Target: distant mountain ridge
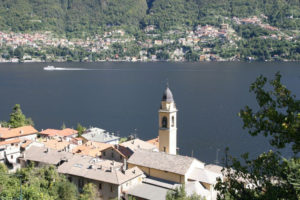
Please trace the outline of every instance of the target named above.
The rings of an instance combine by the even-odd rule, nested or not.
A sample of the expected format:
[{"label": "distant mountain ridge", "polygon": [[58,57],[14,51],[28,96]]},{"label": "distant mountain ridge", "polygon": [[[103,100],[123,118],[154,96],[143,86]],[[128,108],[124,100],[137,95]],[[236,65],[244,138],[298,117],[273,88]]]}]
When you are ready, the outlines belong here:
[{"label": "distant mountain ridge", "polygon": [[80,35],[83,33],[94,33],[100,31],[103,27],[112,26],[123,26],[133,28],[142,28],[148,25],[156,25],[161,31],[168,30],[172,27],[185,25],[192,26],[199,24],[220,24],[224,18],[232,18],[233,16],[242,17],[264,14],[270,24],[279,27],[293,29],[298,29],[297,25],[300,21],[300,0],[0,0],[0,29],[12,31],[16,32],[48,30],[72,36]]}]

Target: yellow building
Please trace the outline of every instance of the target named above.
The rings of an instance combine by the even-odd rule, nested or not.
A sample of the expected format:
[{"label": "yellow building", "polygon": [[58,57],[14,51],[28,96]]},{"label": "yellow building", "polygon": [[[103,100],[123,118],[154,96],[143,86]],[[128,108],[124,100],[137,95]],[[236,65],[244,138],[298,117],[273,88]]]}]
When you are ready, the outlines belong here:
[{"label": "yellow building", "polygon": [[177,143],[177,110],[176,106],[171,90],[167,87],[163,95],[159,112],[159,151],[168,153],[176,155]]}]

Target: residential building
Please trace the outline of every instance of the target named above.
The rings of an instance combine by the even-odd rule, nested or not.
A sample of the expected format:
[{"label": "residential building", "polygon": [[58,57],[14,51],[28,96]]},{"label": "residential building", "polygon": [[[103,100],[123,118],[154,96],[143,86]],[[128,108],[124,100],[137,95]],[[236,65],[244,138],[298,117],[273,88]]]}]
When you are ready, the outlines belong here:
[{"label": "residential building", "polygon": [[54,129],[50,129],[42,130],[39,134],[40,136],[45,137],[52,138],[56,137],[60,137],[66,140],[69,140],[73,138],[77,137],[78,133],[78,131],[70,128],[66,128],[62,130]]},{"label": "residential building", "polygon": [[[129,157],[136,151],[140,149],[149,150],[158,151],[158,148],[154,145],[150,143],[144,141],[137,138],[135,139],[124,142],[120,144],[120,147],[125,147],[122,149],[120,149],[125,155],[128,154]],[[126,154],[125,152],[126,150],[127,152]]]},{"label": "residential building", "polygon": [[21,140],[19,139],[12,139],[14,140],[9,140],[0,142],[0,163],[6,164],[6,165],[10,171],[14,171],[18,168],[19,168],[18,158],[19,158],[21,154],[20,150]]},{"label": "residential building", "polygon": [[78,145],[68,142],[70,141],[64,140],[61,138],[55,138],[51,139],[47,138],[43,138],[43,139],[39,141],[45,145],[45,147],[57,150],[61,150],[69,152],[73,150],[71,149],[73,149]]},{"label": "residential building", "polygon": [[111,144],[101,143],[99,142],[89,141],[84,144],[80,145],[79,145],[72,149],[72,153],[94,157],[99,157],[99,159],[102,155],[102,151],[112,146]]},{"label": "residential building", "polygon": [[139,168],[135,167],[128,169],[126,167],[126,163],[124,166],[122,163],[113,161],[99,159],[87,156],[81,156],[76,154],[70,159],[69,159],[60,166],[58,168],[58,172],[66,175],[70,181],[74,183],[78,187],[79,191],[82,191],[83,186],[88,183],[93,183],[97,186],[100,199],[106,200],[109,199],[116,198],[120,199],[127,190],[141,184],[144,174]]},{"label": "residential building", "polygon": [[23,167],[27,166],[30,162],[33,162],[37,167],[41,167],[49,165],[58,166],[65,162],[73,156],[73,154],[65,151],[57,150],[49,148],[39,145],[31,145],[30,147],[26,149],[23,153],[23,157],[20,158],[21,166]]},{"label": "residential building", "polygon": [[0,127],[0,141],[4,141],[17,139],[24,140],[35,140],[37,136],[38,131],[33,127],[31,126],[21,126],[23,127],[15,128],[8,128]]},{"label": "residential building", "polygon": [[207,168],[206,169],[204,163],[194,158],[185,156],[169,154],[164,152],[155,152],[147,150],[138,150],[129,158],[128,163],[129,168],[137,167],[141,169],[148,177],[152,177],[161,179],[175,183],[189,185],[189,190],[198,191],[200,195],[204,196],[209,200],[215,200],[217,193],[214,189],[218,177],[222,178],[222,173],[218,173]]},{"label": "residential building", "polygon": [[99,128],[94,127],[87,129],[83,135],[82,133],[82,137],[87,140],[96,142],[112,144],[118,144],[119,142],[120,137],[114,135],[114,133],[110,133],[105,131],[105,130]]}]

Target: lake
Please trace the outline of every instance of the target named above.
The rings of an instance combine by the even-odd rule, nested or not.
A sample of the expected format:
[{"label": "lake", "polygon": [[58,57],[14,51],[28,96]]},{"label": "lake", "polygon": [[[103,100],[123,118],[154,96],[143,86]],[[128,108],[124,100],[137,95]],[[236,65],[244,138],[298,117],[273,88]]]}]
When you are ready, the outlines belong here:
[{"label": "lake", "polygon": [[14,104],[20,104],[25,115],[33,119],[38,130],[49,128],[60,128],[64,122],[67,127],[76,128],[77,123],[87,126],[98,127],[125,136],[135,132],[140,139],[147,140],[158,136],[158,110],[167,79],[178,109],[178,144],[180,154],[193,156],[205,162],[213,163],[216,159],[216,153],[219,149],[218,161],[221,161],[225,147],[229,146],[231,155],[237,156],[245,152],[250,152],[253,156],[270,149],[267,139],[263,137],[252,137],[248,135],[246,130],[242,130],[242,120],[236,115],[246,104],[256,108],[256,103],[254,95],[249,93],[249,86],[261,74],[272,79],[277,71],[281,71],[283,78],[283,82],[298,98],[300,94],[300,63],[233,63],[227,62],[221,63],[113,63],[55,63],[48,64],[56,67],[71,68],[82,68],[90,70],[74,70],[48,71],[42,70],[48,63],[0,64],[0,120],[7,120]]}]

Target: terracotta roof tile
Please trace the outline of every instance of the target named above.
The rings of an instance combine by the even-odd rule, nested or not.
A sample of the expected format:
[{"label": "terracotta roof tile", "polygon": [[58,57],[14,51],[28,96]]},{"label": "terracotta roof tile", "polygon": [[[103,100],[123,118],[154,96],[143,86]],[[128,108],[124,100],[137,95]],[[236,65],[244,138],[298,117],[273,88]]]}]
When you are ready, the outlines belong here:
[{"label": "terracotta roof tile", "polygon": [[10,144],[16,143],[20,143],[21,142],[20,139],[12,139],[14,140],[9,140],[0,142],[0,146]]},{"label": "terracotta roof tile", "polygon": [[72,153],[77,153],[77,154],[89,156],[94,157],[101,156],[101,152],[106,149],[112,146],[111,144],[96,142],[88,141],[88,142],[82,145],[75,147],[72,151]]},{"label": "terracotta roof tile", "polygon": [[66,141],[53,139],[46,139],[48,140],[44,140],[40,141],[45,145],[45,147],[58,150],[62,150],[66,148],[69,144],[70,146],[70,143]]},{"label": "terracotta roof tile", "polygon": [[26,142],[21,145],[21,149],[22,148],[24,149],[34,141],[31,140],[26,140]]},{"label": "terracotta roof tile", "polygon": [[158,137],[147,141],[149,143],[156,146],[156,148],[160,149],[159,148],[159,141]]},{"label": "terracotta roof tile", "polygon": [[78,131],[73,129],[67,128],[62,130],[52,129],[47,129],[40,132],[41,135],[48,136],[62,136],[62,137],[66,136],[70,136],[78,133]]},{"label": "terracotta roof tile", "polygon": [[36,134],[38,132],[34,127],[30,126],[22,126],[24,127],[14,128],[0,128],[0,138],[2,139],[6,139],[18,137],[28,135]]}]

